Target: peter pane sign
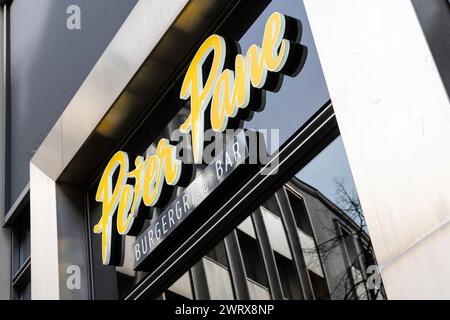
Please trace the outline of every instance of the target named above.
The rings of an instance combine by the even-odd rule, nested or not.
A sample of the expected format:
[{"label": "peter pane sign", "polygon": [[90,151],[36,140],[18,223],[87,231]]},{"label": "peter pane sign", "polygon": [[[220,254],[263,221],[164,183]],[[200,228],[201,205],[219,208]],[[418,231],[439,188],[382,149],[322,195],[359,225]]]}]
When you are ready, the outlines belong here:
[{"label": "peter pane sign", "polygon": [[[120,254],[114,245],[119,237],[129,235],[139,235],[133,247],[135,258],[135,269],[144,270],[145,262],[152,252],[174,233],[179,226],[188,223],[188,218],[200,206],[220,187],[224,187],[240,167],[245,167],[249,148],[244,132],[240,131],[226,145],[223,151],[209,163],[203,173],[191,182],[175,200],[163,208],[162,214],[153,220],[146,230],[136,230],[136,221],[140,218],[138,214],[140,206],[157,207],[164,192],[178,185],[186,167],[181,160],[177,158],[176,147],[166,139],[161,139],[157,144],[156,151],[134,159],[132,168],[127,152],[119,151],[113,156],[103,172],[96,195],[96,200],[102,204],[102,216],[94,228],[94,233],[101,235],[102,246],[102,260],[105,265],[120,265]],[[185,76],[180,93],[180,99],[189,101],[190,113],[187,119],[180,127],[180,132],[191,135],[191,147],[194,164],[202,164],[205,141],[205,127],[210,128],[217,133],[222,133],[229,127],[230,119],[239,119],[243,110],[250,109],[259,111],[257,107],[259,94],[265,90],[277,91],[273,79],[282,75],[293,76],[297,74],[307,49],[296,42],[299,31],[299,22],[276,11],[268,18],[262,38],[262,46],[252,45],[245,54],[240,54],[230,57],[231,52],[240,52],[235,43],[215,34],[206,39],[195,54]],[[207,64],[209,71],[208,76],[204,77],[204,70]]]}]

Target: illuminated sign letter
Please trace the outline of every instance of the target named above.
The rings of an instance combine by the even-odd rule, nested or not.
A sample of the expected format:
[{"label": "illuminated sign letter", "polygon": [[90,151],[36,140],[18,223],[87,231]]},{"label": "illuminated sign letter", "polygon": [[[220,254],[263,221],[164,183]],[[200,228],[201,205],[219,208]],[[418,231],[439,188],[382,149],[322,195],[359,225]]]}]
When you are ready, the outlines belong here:
[{"label": "illuminated sign letter", "polygon": [[[186,100],[190,98],[191,112],[186,122],[181,126],[180,131],[184,133],[192,133],[193,153],[195,163],[202,163],[204,140],[204,113],[211,102],[210,115],[212,129],[217,132],[223,132],[227,127],[228,119],[236,117],[240,108],[244,109],[249,107],[252,87],[256,89],[263,89],[267,81],[269,72],[277,73],[282,71],[291,53],[290,40],[283,39],[286,33],[286,17],[280,13],[276,12],[269,17],[266,24],[263,38],[262,47],[255,45],[250,46],[246,55],[238,54],[235,58],[234,71],[227,69],[223,70],[227,50],[225,41],[221,36],[213,35],[205,41],[197,52],[189,67],[182,86],[180,97]],[[202,76],[203,65],[210,54],[213,54],[213,62],[207,80],[204,84]]]},{"label": "illuminated sign letter", "polygon": [[[126,183],[129,164],[129,160],[127,154],[124,152],[118,151],[112,158],[108,164],[100,181],[96,196],[96,201],[102,202],[102,216],[99,222],[94,228],[94,232],[98,234],[102,234],[102,260],[105,265],[110,264],[111,248],[112,226],[113,216],[122,198],[129,196],[122,193]],[[119,171],[116,184],[113,188],[113,176],[117,169]]]},{"label": "illuminated sign letter", "polygon": [[[245,55],[239,54],[232,60],[226,59],[227,47],[225,39],[218,35],[212,35],[205,40],[196,53],[187,71],[181,87],[180,99],[189,100],[191,110],[187,119],[180,127],[181,133],[191,133],[194,162],[200,165],[203,161],[205,114],[209,106],[211,126],[214,131],[222,132],[227,128],[229,119],[237,117],[240,109],[245,109],[252,103],[250,99],[255,90],[275,90],[268,80],[273,72],[293,76],[295,72],[290,70],[294,62],[302,62],[296,57],[294,48],[298,48],[299,44],[293,43],[284,37],[292,36],[293,32],[287,32],[287,17],[275,11],[269,18],[266,24],[261,47],[254,45],[250,46]],[[117,211],[116,228],[119,235],[135,234],[136,218],[142,201],[146,207],[161,206],[161,194],[165,184],[174,186],[179,182],[182,171],[182,162],[176,158],[176,147],[170,144],[167,139],[160,139],[157,145],[155,154],[147,153],[145,157],[137,156],[134,162],[134,169],[130,172],[128,155],[124,152],[120,151],[115,154],[106,167],[100,181],[95,200],[102,203],[102,216],[94,228],[94,232],[102,235],[102,259],[104,264],[111,264],[112,227],[114,215]],[[181,220],[184,213],[190,209],[187,200],[183,197],[183,207],[176,206],[176,211],[169,211],[167,218],[155,224],[155,228],[149,231],[148,247],[164,237],[170,227],[175,224],[175,218]],[[216,163],[215,171],[218,179],[227,175],[241,156],[238,149],[233,149],[234,163],[231,156],[227,153],[225,159]],[[135,246],[136,257],[147,253],[147,242]],[[225,61],[234,62],[234,69],[225,69]],[[134,185],[127,184],[128,179],[134,180]],[[195,195],[201,200],[201,192]],[[211,64],[204,64],[210,58]],[[206,79],[202,77],[208,71]],[[208,190],[202,190],[204,195]],[[204,70],[207,66],[210,70]]]},{"label": "illuminated sign letter", "polygon": [[[198,164],[202,163],[202,156],[204,144],[204,116],[206,109],[209,104],[212,97],[214,87],[215,87],[220,74],[224,67],[226,55],[226,44],[224,39],[217,35],[211,35],[200,47],[193,59],[189,67],[181,88],[180,98],[186,100],[190,98],[191,104],[191,112],[187,120],[180,128],[181,133],[192,133],[192,142],[194,161]],[[202,77],[203,69],[203,65],[210,54],[213,54],[213,59],[208,78],[204,82]]]},{"label": "illuminated sign letter", "polygon": [[[147,154],[145,161],[143,157],[137,157],[135,161],[135,169],[129,173],[129,159],[126,153],[121,151],[116,153],[112,158],[105,169],[99,184],[95,200],[102,203],[102,217],[98,223],[94,228],[94,232],[98,234],[102,234],[102,258],[103,264],[108,265],[111,259],[112,231],[113,216],[117,210],[117,233],[121,235],[128,235],[136,218],[141,201],[143,200],[146,206],[153,206],[157,204],[160,197],[163,184],[173,185],[177,184],[181,176],[182,164],[180,160],[176,159],[176,148],[169,144],[169,140],[161,139],[158,144],[156,154],[153,155]],[[127,179],[135,179],[134,186],[127,184]],[[117,178],[113,187],[113,177],[118,169]]]}]

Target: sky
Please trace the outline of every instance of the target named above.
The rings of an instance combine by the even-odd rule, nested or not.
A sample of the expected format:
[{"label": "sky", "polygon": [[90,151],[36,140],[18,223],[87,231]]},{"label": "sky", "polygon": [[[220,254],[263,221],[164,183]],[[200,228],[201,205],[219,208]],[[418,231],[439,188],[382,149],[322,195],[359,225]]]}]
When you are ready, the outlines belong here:
[{"label": "sky", "polygon": [[342,182],[346,191],[350,194],[354,193],[357,194],[352,175],[341,137],[340,136],[336,139],[296,175],[296,177],[319,190],[323,194],[332,202],[336,202],[336,186],[334,182],[336,179]]}]

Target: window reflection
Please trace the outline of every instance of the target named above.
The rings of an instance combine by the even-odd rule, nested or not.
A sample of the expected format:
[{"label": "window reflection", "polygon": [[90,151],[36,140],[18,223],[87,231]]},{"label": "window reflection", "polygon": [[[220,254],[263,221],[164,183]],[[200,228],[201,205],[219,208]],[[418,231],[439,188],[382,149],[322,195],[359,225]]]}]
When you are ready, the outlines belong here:
[{"label": "window reflection", "polygon": [[308,53],[305,65],[299,75],[295,77],[284,77],[280,91],[276,93],[267,92],[264,112],[255,112],[251,121],[245,123],[245,128],[266,129],[275,129],[279,130],[279,134],[280,142],[283,143],[297,131],[300,125],[306,122],[323,104],[327,102],[330,98],[311,30],[304,5],[302,0],[283,0],[281,1],[271,1],[268,6],[239,41],[243,52],[247,51],[248,47],[255,43],[260,43],[261,33],[268,18],[272,13],[278,11],[297,19],[301,21],[303,29],[301,43],[307,47]]},{"label": "window reflection", "polygon": [[[244,289],[250,299],[270,299],[275,298],[271,289],[274,280],[282,291],[281,299],[303,299],[306,292],[311,292],[310,299],[381,299],[385,297],[384,290],[369,290],[366,285],[368,266],[376,264],[363,216],[347,163],[341,139],[337,138],[303,169],[288,180],[280,189],[246,217],[233,232],[237,242],[238,252],[231,252],[222,240],[202,258],[192,269],[188,270],[161,295],[159,299],[196,299],[200,297],[211,299],[236,299],[236,291]],[[125,248],[124,265],[116,268],[103,266],[93,277],[96,284],[96,297],[113,298],[122,297],[135,287],[147,274],[133,271],[132,245],[134,241],[134,237],[125,237],[124,244]],[[233,280],[236,264],[230,265],[230,254],[239,261],[246,281],[240,283]],[[260,237],[262,231],[256,228],[255,219],[258,215],[268,239],[265,243]],[[343,191],[352,205],[345,205],[341,200]],[[345,176],[346,183],[336,184],[336,176]],[[286,217],[290,217],[295,228],[288,228]],[[273,270],[266,267],[271,264],[275,266]],[[307,181],[302,181],[300,177],[305,177]],[[354,217],[359,213],[359,220]]]},{"label": "window reflection", "polygon": [[[257,235],[251,214],[236,228],[243,268],[247,277],[247,283],[236,284],[247,289],[251,299],[272,299],[268,277],[273,277],[280,285],[284,299],[303,299],[306,287],[311,290],[314,299],[385,299],[384,290],[373,291],[366,287],[367,276],[365,272],[369,266],[376,262],[367,232],[352,216],[355,210],[359,210],[363,220],[361,209],[354,208],[350,210],[339,201],[339,191],[350,186],[354,204],[358,203],[351,174],[346,163],[346,158],[341,139],[337,138],[334,142],[307,165],[303,170],[287,181],[283,187],[265,201],[255,213],[261,215],[273,255],[273,261],[276,266],[276,274],[269,274],[261,250],[263,245]],[[230,266],[226,257],[230,254],[221,241],[203,260],[208,285],[214,286],[210,292],[219,292],[217,299],[230,298],[235,290],[232,286]],[[297,230],[295,237],[288,237],[284,218],[287,214],[291,214]],[[329,191],[337,187],[333,177],[344,176],[348,181],[336,188],[338,196]],[[299,266],[293,258],[297,254],[301,254],[304,264]],[[322,172],[318,179],[314,181],[314,173]],[[303,176],[308,178],[308,184],[298,178]],[[306,274],[306,278],[299,277],[302,272]],[[344,166],[335,166],[343,162]],[[298,253],[294,248],[301,248]],[[214,269],[210,264],[215,263]]]},{"label": "window reflection", "polygon": [[358,201],[357,193],[343,143],[342,138],[338,137],[329,145],[312,161],[296,174],[296,178],[320,191],[325,197],[348,213],[348,198],[346,201],[345,196],[348,195],[351,199]]},{"label": "window reflection", "polygon": [[[375,262],[365,224],[343,145],[340,136],[298,173],[289,179],[276,193],[260,204],[256,212],[249,212],[246,218],[234,231],[239,252],[230,252],[222,241],[212,249],[179,279],[166,289],[159,299],[198,299],[208,297],[212,299],[235,299],[238,285],[252,299],[272,299],[274,295],[269,284],[277,283],[283,299],[303,299],[306,292],[312,293],[307,296],[313,299],[364,299],[378,297],[375,292],[369,292],[364,284],[366,267]],[[301,75],[295,78],[286,78],[280,92],[276,94],[267,94],[266,109],[263,113],[255,113],[251,121],[244,125],[249,128],[279,129],[281,142],[285,141],[329,99],[327,90],[305,12],[301,1],[271,1],[267,8],[240,41],[243,51],[251,44],[260,42],[261,31],[268,16],[276,10],[302,20],[304,29],[302,43],[308,47],[309,53],[305,67]],[[99,236],[92,240],[95,297],[114,299],[125,297],[148,274],[133,271],[133,237],[125,237],[123,248],[125,263],[121,268],[101,266]],[[158,136],[154,141],[167,137],[185,120],[188,113],[186,105]],[[132,138],[125,148],[140,155],[147,148],[148,140]],[[90,231],[101,215],[101,208],[90,193]],[[262,219],[264,232],[268,239],[267,243],[262,243],[260,232],[256,232],[254,220],[256,214]],[[240,283],[234,282],[231,268],[241,267],[246,279]],[[146,225],[164,209],[145,209]],[[136,137],[147,137],[148,126],[142,125]],[[230,254],[237,254],[240,265],[231,264]],[[201,174],[201,166],[197,166],[192,176]],[[183,188],[177,188],[171,197],[179,195]],[[291,229],[287,224],[286,217],[292,217]],[[267,264],[274,266],[269,273]]]},{"label": "window reflection", "polygon": [[296,222],[297,228],[298,228],[309,237],[313,237],[313,234],[311,225],[305,205],[305,204],[301,197],[294,195],[292,191],[287,191],[288,199]]},{"label": "window reflection", "polygon": [[264,268],[263,269],[264,262],[261,255],[256,239],[240,231],[237,232],[242,254],[246,273],[247,277],[257,283],[267,288],[268,287],[268,283]]},{"label": "window reflection", "polygon": [[228,262],[226,250],[225,246],[223,241],[222,241],[217,245],[209,252],[208,252],[206,256],[218,263],[227,268],[229,267]]},{"label": "window reflection", "polygon": [[275,259],[278,271],[280,275],[280,278],[285,299],[296,300],[302,299],[301,289],[301,285],[298,278],[296,274],[295,266],[293,261],[278,253],[279,252],[274,252]]}]

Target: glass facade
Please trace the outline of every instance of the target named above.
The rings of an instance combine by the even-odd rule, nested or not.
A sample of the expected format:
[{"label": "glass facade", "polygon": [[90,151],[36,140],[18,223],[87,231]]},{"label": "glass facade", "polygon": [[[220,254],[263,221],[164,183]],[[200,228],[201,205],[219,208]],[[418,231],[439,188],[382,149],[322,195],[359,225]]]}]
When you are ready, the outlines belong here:
[{"label": "glass facade", "polygon": [[[384,290],[369,290],[366,286],[368,266],[376,264],[369,238],[366,230],[364,218],[348,167],[340,137],[338,137],[300,171],[294,175],[274,194],[261,204],[257,210],[247,215],[243,222],[188,270],[159,297],[163,299],[236,299],[236,290],[244,291],[250,299],[384,299]],[[92,258],[98,262],[93,274],[97,298],[123,298],[148,274],[141,272],[133,271],[133,237],[126,237],[124,243],[125,261],[122,267],[110,267],[101,265],[99,243],[93,238],[94,248]],[[232,269],[240,268],[245,275],[246,283],[238,283],[233,277],[237,271]],[[315,181],[309,173],[314,171],[332,174],[325,179],[323,174]],[[345,185],[337,177],[345,175],[348,179]],[[326,197],[325,194],[334,189],[333,198]],[[309,177],[309,184],[298,177]],[[312,185],[319,185],[324,191],[317,189]],[[239,260],[230,266],[229,260]],[[154,209],[154,215],[158,215],[158,210]],[[327,170],[331,164],[334,170]],[[335,166],[340,162],[345,166]],[[326,179],[330,185],[322,183]],[[100,213],[97,214],[94,220],[98,219]],[[150,219],[144,224],[149,225]]]},{"label": "glass facade", "polygon": [[[204,285],[208,290],[210,299],[235,299],[234,293],[237,289],[232,287],[231,275],[226,258],[237,253],[246,276],[246,283],[240,283],[251,299],[304,299],[309,292],[308,298],[324,300],[333,299],[341,300],[348,299],[385,299],[384,290],[371,290],[366,287],[367,276],[366,269],[375,262],[369,236],[353,219],[353,207],[349,213],[338,206],[317,189],[297,178],[304,173],[301,171],[286,182],[284,186],[245,219],[226,239],[237,242],[239,251],[227,250],[222,241],[193,267],[201,269],[207,281],[195,286]],[[191,278],[186,274],[165,291],[161,298],[174,293],[188,299],[198,299],[194,291]],[[337,144],[339,148],[343,148],[339,137],[327,148],[305,167],[318,166],[318,171],[324,164],[321,157]],[[337,182],[332,186],[338,194],[345,192],[348,197],[348,206],[352,202],[359,203],[356,193],[351,194]],[[337,176],[344,173],[345,168],[334,167]],[[274,296],[274,291],[281,287],[281,296]],[[294,227],[287,225],[292,221],[296,222]],[[264,257],[263,250],[270,253]],[[341,153],[345,158],[345,151],[341,149]],[[334,157],[328,161],[337,161]],[[294,230],[295,234],[288,234]],[[185,295],[186,290],[190,295]]]},{"label": "glass facade", "polygon": [[[273,185],[280,185],[259,202],[249,203],[250,209],[240,214],[229,231],[220,238],[206,244],[200,252],[203,257],[178,266],[178,280],[167,286],[152,286],[152,290],[159,293],[148,298],[168,299],[261,299],[379,299],[384,297],[383,290],[369,290],[366,286],[368,265],[374,264],[372,248],[342,142],[335,127],[324,137],[312,136],[313,147],[307,162],[299,156],[290,156],[289,175],[275,174]],[[287,150],[314,121],[323,121],[323,114],[332,111],[326,86],[302,1],[266,1],[258,13],[239,18],[242,24],[251,26],[245,30],[237,32],[229,24],[237,22],[225,20],[217,32],[226,38],[238,41],[243,53],[252,43],[261,43],[265,20],[277,10],[302,22],[302,44],[309,49],[301,74],[292,78],[285,76],[278,92],[264,91],[265,101],[263,111],[253,113],[239,124],[246,129],[276,130],[279,140],[275,148],[269,149],[269,154]],[[168,246],[168,252],[155,254],[146,271],[134,271],[134,243],[138,236],[117,237],[113,242],[123,261],[120,266],[104,266],[101,260],[101,237],[91,232],[102,216],[101,204],[95,198],[100,176],[96,176],[86,189],[88,207],[87,220],[92,266],[91,272],[93,299],[126,299],[133,292],[140,292],[153,271],[172,249]],[[191,106],[178,98],[181,84],[175,83],[158,103],[151,115],[143,119],[120,149],[132,155],[143,155],[156,152],[156,142],[163,137],[172,140],[189,114]],[[165,204],[154,207],[140,207],[138,224],[141,233],[164,212]],[[203,210],[203,215],[211,215],[251,177],[244,177],[239,185],[229,186],[211,206]],[[180,195],[189,183],[166,191],[165,203],[169,203]],[[203,174],[206,165],[192,165],[189,182]],[[190,229],[185,227],[185,234],[178,232],[177,238],[169,240],[175,247],[189,237]],[[279,169],[284,172],[288,166],[281,163]],[[191,229],[199,223],[192,219]],[[165,106],[183,106],[169,109]]]}]

